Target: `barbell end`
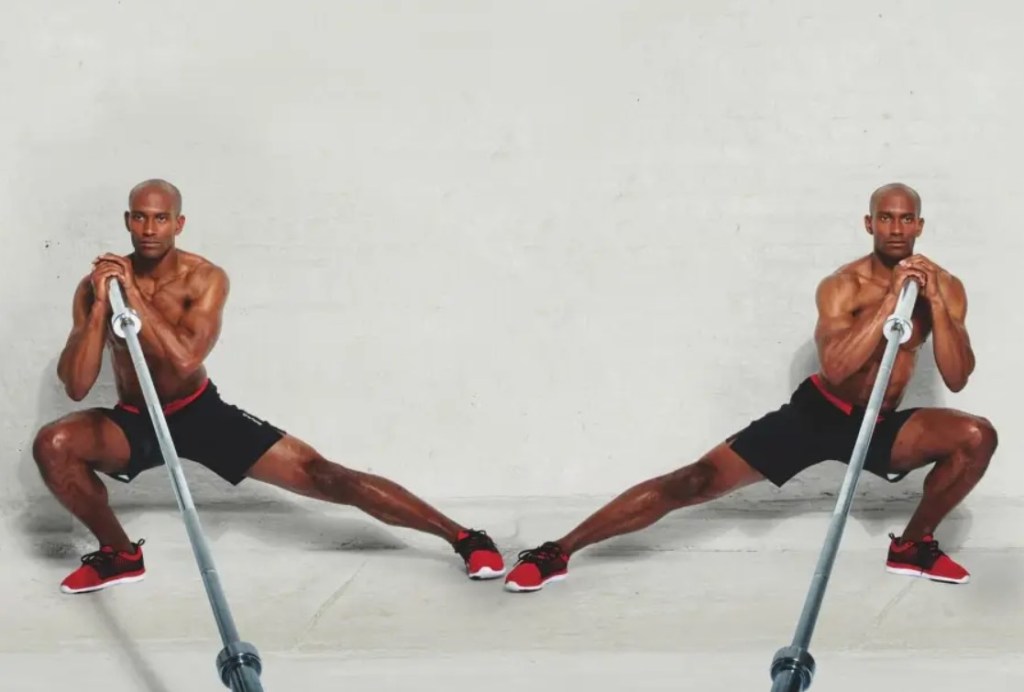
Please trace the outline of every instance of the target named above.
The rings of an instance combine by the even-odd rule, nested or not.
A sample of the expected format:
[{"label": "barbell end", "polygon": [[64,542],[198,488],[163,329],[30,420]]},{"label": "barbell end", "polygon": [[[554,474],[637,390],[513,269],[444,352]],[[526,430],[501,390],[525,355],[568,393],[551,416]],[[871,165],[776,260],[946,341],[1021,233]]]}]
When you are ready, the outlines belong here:
[{"label": "barbell end", "polygon": [[886,321],[883,327],[883,334],[887,340],[892,340],[894,335],[898,335],[900,344],[906,343],[911,337],[913,333],[913,324],[911,320],[894,315],[892,315]]},{"label": "barbell end", "polygon": [[125,339],[125,327],[131,327],[132,331],[137,334],[141,329],[142,324],[141,319],[136,311],[130,308],[126,308],[123,312],[113,315],[111,319],[111,323],[114,333],[119,337]]}]

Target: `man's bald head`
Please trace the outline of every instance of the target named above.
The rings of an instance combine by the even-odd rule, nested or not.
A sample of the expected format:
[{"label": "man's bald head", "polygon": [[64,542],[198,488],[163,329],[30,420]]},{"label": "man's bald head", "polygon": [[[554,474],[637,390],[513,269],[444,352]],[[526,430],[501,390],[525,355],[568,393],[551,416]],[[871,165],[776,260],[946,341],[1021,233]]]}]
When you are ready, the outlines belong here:
[{"label": "man's bald head", "polygon": [[181,194],[177,187],[165,180],[159,179],[149,179],[135,185],[130,191],[128,202],[129,209],[124,212],[125,226],[131,236],[136,256],[151,261],[158,261],[174,248],[176,236],[184,229],[185,217],[181,212],[182,202]]},{"label": "man's bald head", "polygon": [[913,201],[916,215],[920,216],[922,203],[920,196],[913,188],[903,183],[895,182],[881,186],[872,193],[869,203],[869,212],[871,216],[875,215],[878,209],[879,202],[887,196],[894,193],[902,195]]},{"label": "man's bald head", "polygon": [[897,262],[913,254],[915,241],[923,231],[924,219],[920,217],[921,201],[919,194],[906,184],[895,182],[881,186],[873,192],[870,198],[870,212],[865,215],[864,221],[867,232],[873,236],[874,253],[886,266],[892,266]]},{"label": "man's bald head", "polygon": [[174,215],[180,215],[182,208],[182,197],[179,189],[171,183],[162,179],[150,179],[139,183],[131,189],[128,200],[130,209],[132,206],[136,196],[143,192],[153,190],[158,190],[167,194],[171,197],[173,205]]}]

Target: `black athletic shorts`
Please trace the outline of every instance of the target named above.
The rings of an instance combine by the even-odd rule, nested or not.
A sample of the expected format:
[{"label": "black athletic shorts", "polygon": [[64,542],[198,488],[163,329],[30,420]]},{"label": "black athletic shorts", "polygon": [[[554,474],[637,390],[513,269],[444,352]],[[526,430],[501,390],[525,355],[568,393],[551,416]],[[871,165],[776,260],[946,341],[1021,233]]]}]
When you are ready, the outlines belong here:
[{"label": "black athletic shorts", "polygon": [[[726,440],[734,451],[776,486],[780,487],[803,470],[827,460],[849,463],[864,414],[864,408],[847,403],[824,389],[818,376],[814,375],[803,381],[793,393],[789,402],[753,422]],[[892,448],[899,431],[917,407],[883,413],[876,422],[864,463],[865,470],[890,482],[897,482],[906,476],[906,472],[895,473],[890,470]]]},{"label": "black athletic shorts", "polygon": [[[214,384],[208,379],[199,390],[190,396],[163,406],[164,414],[178,456],[199,463],[233,485],[239,484],[245,477],[250,467],[286,433],[282,430],[221,399]],[[123,472],[108,475],[128,484],[141,472],[165,464],[148,411],[119,403],[112,409],[100,409],[123,430],[129,442],[131,454],[128,466]]]}]

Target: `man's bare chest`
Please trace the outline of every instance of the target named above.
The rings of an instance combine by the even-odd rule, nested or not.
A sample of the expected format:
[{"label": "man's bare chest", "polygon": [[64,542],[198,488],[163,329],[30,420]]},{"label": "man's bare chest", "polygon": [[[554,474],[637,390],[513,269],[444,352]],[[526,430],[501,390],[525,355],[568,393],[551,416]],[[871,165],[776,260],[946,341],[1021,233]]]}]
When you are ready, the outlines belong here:
[{"label": "man's bare chest", "polygon": [[177,325],[188,311],[192,301],[183,288],[175,290],[173,287],[146,292],[140,286],[140,292],[149,305],[153,309],[167,322],[172,325]]},{"label": "man's bare chest", "polygon": [[[902,346],[906,350],[914,350],[926,341],[932,330],[932,324],[930,308],[928,302],[923,298],[919,297],[914,307],[911,318],[913,325],[913,334],[910,340]],[[886,291],[873,286],[860,291],[853,312],[855,318],[865,313],[874,313],[879,309],[886,296]]]},{"label": "man's bare chest", "polygon": [[[188,294],[186,286],[179,284],[173,284],[161,287],[155,287],[139,282],[138,286],[141,299],[146,302],[147,312],[156,313],[163,321],[172,326],[178,326],[191,307],[192,299]],[[141,313],[140,306],[133,306],[130,299],[127,299],[128,307],[134,308]],[[112,337],[112,330],[108,330],[108,337]],[[147,326],[143,323],[143,329]]]}]

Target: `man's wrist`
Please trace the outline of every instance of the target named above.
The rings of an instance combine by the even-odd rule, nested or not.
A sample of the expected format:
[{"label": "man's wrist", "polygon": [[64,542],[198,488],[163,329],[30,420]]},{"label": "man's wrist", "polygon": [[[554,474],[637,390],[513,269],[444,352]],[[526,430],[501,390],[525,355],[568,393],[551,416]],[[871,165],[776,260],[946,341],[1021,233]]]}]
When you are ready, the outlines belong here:
[{"label": "man's wrist", "polygon": [[93,320],[104,320],[111,308],[111,307],[108,301],[101,301],[97,300],[92,303],[89,312],[89,318]]},{"label": "man's wrist", "polygon": [[89,330],[99,330],[104,329],[110,316],[111,310],[109,304],[101,303],[97,301],[92,306],[89,312],[88,319]]},{"label": "man's wrist", "polygon": [[933,313],[936,311],[945,311],[947,307],[944,298],[939,294],[937,293],[926,297]]}]

